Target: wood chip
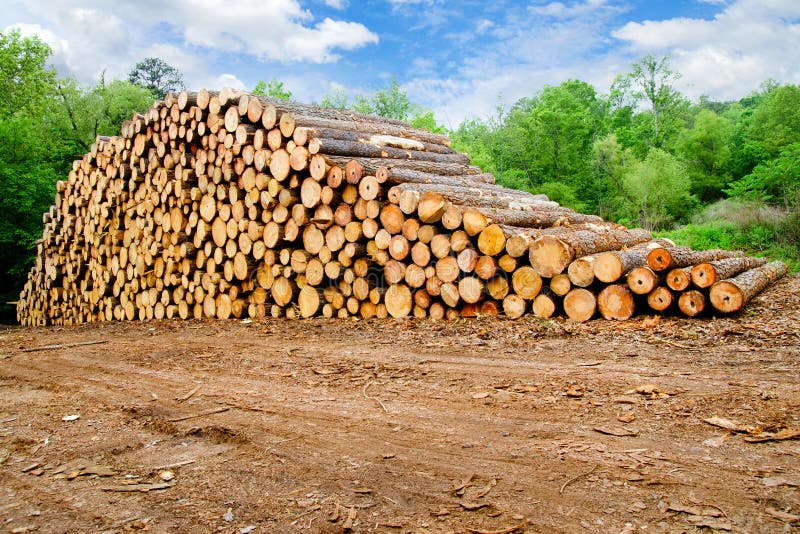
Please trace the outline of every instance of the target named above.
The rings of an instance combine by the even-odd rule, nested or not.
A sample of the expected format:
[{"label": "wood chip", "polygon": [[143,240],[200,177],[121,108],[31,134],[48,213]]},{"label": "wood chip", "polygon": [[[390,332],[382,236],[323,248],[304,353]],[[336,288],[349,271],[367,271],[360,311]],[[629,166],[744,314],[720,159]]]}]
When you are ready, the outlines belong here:
[{"label": "wood chip", "polygon": [[704,527],[717,530],[729,531],[733,530],[733,525],[729,521],[702,516],[689,516],[686,520],[695,526],[700,527]]},{"label": "wood chip", "polygon": [[350,531],[354,528],[354,523],[357,517],[357,512],[355,507],[351,507],[348,511],[345,521],[342,526],[343,531]]},{"label": "wood chip", "polygon": [[168,422],[177,422],[186,420],[205,416],[224,412],[228,411],[230,408],[226,406],[220,407],[194,414],[183,416],[167,419]]},{"label": "wood chip", "polygon": [[679,503],[673,503],[668,506],[668,510],[696,516],[720,517],[723,515],[721,511],[716,508],[708,506],[685,506]]},{"label": "wood chip", "polygon": [[524,528],[528,523],[527,521],[516,525],[498,530],[485,530],[479,529],[467,528],[467,531],[473,534],[509,534],[515,532]]},{"label": "wood chip", "polygon": [[48,345],[32,348],[23,349],[22,352],[26,353],[33,352],[41,351],[54,350],[65,348],[94,345],[100,344],[104,344],[108,342],[107,340],[101,340],[97,341],[90,341]]},{"label": "wood chip", "polygon": [[755,443],[771,441],[780,441],[800,438],[800,430],[785,429],[775,433],[763,433],[752,436],[744,437],[745,441]]},{"label": "wood chip", "polygon": [[624,437],[637,436],[639,432],[635,430],[617,426],[597,426],[592,429],[600,433],[620,437]]},{"label": "wood chip", "polygon": [[142,483],[138,484],[133,484],[110,486],[106,486],[99,488],[103,491],[116,492],[148,492],[154,490],[160,490],[167,489],[173,486],[173,484],[167,483]]},{"label": "wood chip", "polygon": [[757,428],[750,426],[746,426],[742,424],[722,417],[715,416],[708,418],[702,420],[711,425],[735,432],[744,433],[754,433]]},{"label": "wood chip", "polygon": [[790,513],[775,509],[776,508],[767,507],[765,510],[766,513],[774,518],[784,522],[785,523],[793,524],[800,521],[800,515]]},{"label": "wood chip", "polygon": [[468,511],[475,511],[492,505],[489,503],[469,503],[463,502],[458,504],[463,508]]},{"label": "wood chip", "polygon": [[189,399],[199,391],[202,386],[202,384],[198,384],[198,385],[184,395],[179,397],[176,397],[175,400],[180,403],[185,401]]}]

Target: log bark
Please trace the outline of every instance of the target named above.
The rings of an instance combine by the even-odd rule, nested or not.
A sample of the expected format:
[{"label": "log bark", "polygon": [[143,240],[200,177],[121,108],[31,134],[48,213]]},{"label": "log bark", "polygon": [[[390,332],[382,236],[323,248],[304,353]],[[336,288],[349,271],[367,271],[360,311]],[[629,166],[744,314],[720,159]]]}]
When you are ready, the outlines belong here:
[{"label": "log bark", "polygon": [[787,271],[787,266],[783,262],[774,261],[744,272],[733,278],[716,282],[709,291],[709,295],[712,306],[717,310],[723,313],[734,313],[739,311],[756,295],[768,286],[784,276]]},{"label": "log bark", "polygon": [[719,280],[730,278],[744,271],[765,265],[769,261],[765,258],[741,257],[734,257],[695,265],[691,270],[691,277],[693,284],[697,287],[702,289],[710,287]]},{"label": "log bark", "polygon": [[599,226],[592,230],[577,230],[561,234],[557,237],[545,235],[535,239],[529,250],[529,259],[531,264],[541,276],[551,277],[563,272],[576,257],[617,249],[638,244],[652,239],[650,233],[642,229],[616,229]]},{"label": "log bark", "polygon": [[727,258],[744,256],[741,251],[731,251],[715,249],[711,250],[697,251],[693,250],[688,247],[662,247],[651,250],[648,254],[647,259],[648,266],[655,272],[665,271],[669,269],[691,266],[706,262],[714,261]]}]

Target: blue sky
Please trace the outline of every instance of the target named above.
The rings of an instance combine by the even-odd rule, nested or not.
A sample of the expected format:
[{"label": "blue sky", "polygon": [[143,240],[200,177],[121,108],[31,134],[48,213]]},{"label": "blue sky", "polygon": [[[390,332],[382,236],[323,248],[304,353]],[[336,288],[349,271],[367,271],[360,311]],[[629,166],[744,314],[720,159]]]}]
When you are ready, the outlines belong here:
[{"label": "blue sky", "polygon": [[686,0],[668,1],[612,0],[543,1],[343,0],[136,0],[8,0],[0,18],[0,28],[18,27],[23,33],[36,33],[54,48],[53,63],[61,73],[91,84],[104,70],[107,77],[124,77],[136,61],[148,56],[160,56],[183,71],[188,88],[231,86],[250,89],[260,79],[278,78],[302,101],[318,101],[327,93],[342,89],[350,94],[366,93],[386,86],[394,77],[416,103],[434,110],[439,121],[453,127],[466,117],[488,117],[498,104],[508,105],[543,88],[572,77],[587,81],[605,93],[615,75],[625,72],[633,61],[647,53],[671,55],[674,68],[682,74],[680,89],[693,99],[705,94],[718,99],[734,99],[748,94],[767,78],[793,83],[800,83],[800,0]]}]

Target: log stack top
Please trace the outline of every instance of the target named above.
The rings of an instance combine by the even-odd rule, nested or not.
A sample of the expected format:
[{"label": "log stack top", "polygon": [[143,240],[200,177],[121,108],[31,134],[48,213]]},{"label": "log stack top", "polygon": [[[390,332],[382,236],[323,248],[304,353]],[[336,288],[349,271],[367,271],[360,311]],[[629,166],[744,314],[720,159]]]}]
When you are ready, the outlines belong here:
[{"label": "log stack top", "polygon": [[695,251],[653,238],[646,230],[628,228],[561,206],[542,195],[505,188],[451,147],[447,136],[413,128],[402,121],[280,100],[229,89],[172,94],[122,125],[120,137],[100,137],[57,187],[55,205],[43,215],[44,230],[37,257],[18,304],[18,320],[29,325],[76,323],[99,320],[266,316],[452,317],[503,313],[513,318],[531,312],[543,318],[562,312],[574,320],[586,320],[598,314],[610,319],[628,319],[638,310],[665,312],[674,308],[693,317],[712,307],[721,312],[739,311],[752,296],[785,273],[785,266],[724,251]]}]

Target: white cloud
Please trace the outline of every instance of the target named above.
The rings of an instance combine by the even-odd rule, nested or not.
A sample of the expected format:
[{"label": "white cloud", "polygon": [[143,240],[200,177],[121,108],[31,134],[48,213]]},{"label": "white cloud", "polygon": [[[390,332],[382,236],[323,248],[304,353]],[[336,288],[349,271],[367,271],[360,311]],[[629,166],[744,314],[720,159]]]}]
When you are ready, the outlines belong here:
[{"label": "white cloud", "polygon": [[694,97],[706,94],[719,99],[736,99],[757,87],[761,82],[770,77],[783,81],[794,81],[800,77],[800,65],[790,60],[800,48],[800,2],[781,0],[764,2],[753,0],[739,0],[728,5],[712,19],[676,18],[660,21],[629,22],[611,34],[628,44],[631,53],[639,55],[647,53],[670,54],[673,59],[673,67],[682,74],[682,87],[689,96]]},{"label": "white cloud", "polygon": [[345,9],[349,4],[348,0],[323,0],[323,3],[329,7],[339,10]]},{"label": "white cloud", "polygon": [[[184,72],[187,85],[192,86],[214,82],[217,75],[209,64],[221,56],[232,55],[236,63],[275,62],[324,63],[337,61],[342,53],[378,42],[378,36],[361,23],[326,18],[318,21],[311,11],[303,8],[298,0],[228,0],[223,4],[216,0],[173,0],[167,3],[156,0],[119,0],[112,4],[102,0],[74,0],[70,2],[53,2],[49,0],[10,0],[0,16],[0,26],[15,25],[40,35],[53,49],[52,63],[64,74],[71,74],[84,83],[92,83],[105,70],[108,77],[124,77],[135,62],[149,55],[161,57]],[[346,0],[324,0],[334,7],[346,5]]]}]

